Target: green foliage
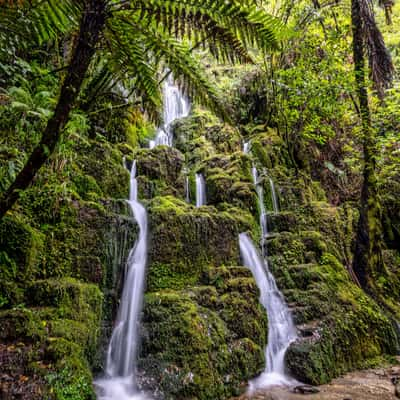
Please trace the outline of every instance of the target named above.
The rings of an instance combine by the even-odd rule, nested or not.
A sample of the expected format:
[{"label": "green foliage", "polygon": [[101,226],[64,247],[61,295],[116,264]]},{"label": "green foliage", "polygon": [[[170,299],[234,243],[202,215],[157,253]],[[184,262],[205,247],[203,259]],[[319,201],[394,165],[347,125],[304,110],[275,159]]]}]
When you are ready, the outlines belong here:
[{"label": "green foliage", "polygon": [[0,8],[0,41],[1,57],[13,57],[17,49],[26,48],[30,43],[35,42],[40,44],[56,38],[61,34],[76,26],[79,7],[78,6],[79,2],[72,0],[63,0],[62,2],[55,0],[47,0],[43,1],[37,0],[32,1],[24,0],[13,2],[5,2]]},{"label": "green foliage", "polygon": [[50,392],[55,395],[57,400],[91,400],[95,399],[95,395],[93,393],[91,380],[88,380],[87,377],[81,375],[77,375],[77,370],[68,367],[57,373],[52,373],[47,376],[48,383],[52,388]]}]

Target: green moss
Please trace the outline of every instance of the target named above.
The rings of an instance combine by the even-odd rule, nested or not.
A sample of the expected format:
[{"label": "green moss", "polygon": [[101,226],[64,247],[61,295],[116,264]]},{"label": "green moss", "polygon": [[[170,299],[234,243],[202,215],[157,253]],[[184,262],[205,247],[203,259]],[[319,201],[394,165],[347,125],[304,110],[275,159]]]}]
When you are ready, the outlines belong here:
[{"label": "green moss", "polygon": [[174,148],[166,146],[157,146],[152,149],[138,149],[134,157],[137,163],[137,174],[139,185],[140,197],[149,199],[157,196],[166,195],[172,195],[185,199],[184,186],[184,177],[182,173],[184,158],[182,154]]},{"label": "green moss", "polygon": [[[257,296],[247,292],[247,304],[235,301],[239,293],[226,297],[219,297],[217,290],[211,287],[193,288],[185,292],[165,291],[146,294],[144,312],[144,336],[140,364],[150,378],[153,391],[156,386],[163,394],[164,398],[223,399],[238,393],[239,384],[261,370],[264,359],[262,348],[265,340],[265,327],[260,326],[263,320]],[[252,311],[247,320],[245,311]],[[232,326],[227,325],[225,320],[230,322]]]},{"label": "green moss", "polygon": [[0,279],[2,283],[0,290],[0,308],[5,306],[9,307],[21,303],[23,299],[23,288],[34,276],[43,255],[44,241],[44,235],[25,222],[24,218],[17,214],[10,216],[5,216],[0,223]]},{"label": "green moss", "polygon": [[13,216],[6,216],[1,220],[0,227],[0,251],[14,261],[18,269],[18,275],[17,279],[21,281],[33,279],[32,278],[35,269],[39,263],[42,255],[44,244],[44,235],[40,232],[32,227],[19,215]]},{"label": "green moss", "polygon": [[199,278],[199,273],[193,275],[193,271],[188,270],[183,264],[165,264],[153,262],[148,270],[147,279],[147,288],[149,291],[153,291],[161,289],[181,289],[195,284]]},{"label": "green moss", "polygon": [[73,176],[72,180],[76,188],[76,190],[80,197],[85,200],[89,200],[91,201],[96,200],[102,196],[102,192],[95,178],[89,175],[80,175],[79,173]]},{"label": "green moss", "polygon": [[[179,120],[174,123],[173,127],[175,139],[175,146],[181,151],[187,154],[193,158],[196,152],[194,147],[200,148],[204,151],[203,156],[197,157],[197,160],[204,159],[205,154],[210,154],[214,152],[223,153],[231,153],[240,150],[241,146],[241,139],[238,130],[232,127],[222,123],[212,114],[204,110],[196,109],[192,111],[190,116]],[[200,147],[198,143],[202,143]]]},{"label": "green moss", "polygon": [[22,307],[3,311],[0,312],[0,339],[9,342],[16,340],[40,341],[45,335],[45,325],[38,315],[31,310]]},{"label": "green moss", "polygon": [[91,140],[78,142],[75,148],[79,155],[76,161],[75,169],[77,169],[80,176],[73,179],[74,184],[77,189],[78,193],[82,193],[83,198],[87,198],[89,192],[94,193],[98,196],[111,198],[122,199],[127,197],[127,190],[129,179],[129,174],[123,165],[122,153],[116,147],[105,141]]},{"label": "green moss", "polygon": [[[294,375],[303,381],[313,384],[325,383],[339,374],[351,369],[364,367],[367,360],[372,360],[384,353],[395,353],[397,346],[395,333],[391,323],[375,303],[362,292],[360,288],[351,283],[347,274],[340,262],[332,255],[327,253],[322,256],[320,265],[306,266],[294,266],[288,269],[296,286],[295,293],[288,294],[291,302],[295,301],[300,308],[300,317],[303,323],[309,323],[313,320],[319,319],[317,327],[314,326],[312,336],[304,338],[292,345],[286,356],[289,367]],[[295,315],[295,319],[299,320],[299,315]],[[304,307],[309,311],[304,313]]]},{"label": "green moss", "polygon": [[85,361],[81,348],[75,344],[64,339],[61,338],[50,341],[46,351],[46,355],[49,360],[54,363],[52,365],[53,372],[47,375],[47,379],[48,383],[51,387],[51,391],[54,395],[55,399],[60,400],[74,399],[75,400],[94,400],[96,397],[93,389],[92,382],[93,378],[90,372],[89,366]]},{"label": "green moss", "polygon": [[76,279],[70,278],[53,279],[34,281],[30,286],[27,292],[27,296],[26,300],[28,304],[32,304],[38,306],[52,306],[58,308],[59,315],[65,318],[71,318],[78,321],[88,322],[88,318],[98,320],[101,318],[102,294],[96,285],[82,283]]},{"label": "green moss", "polygon": [[172,288],[179,288],[200,282],[209,265],[219,265],[228,263],[237,264],[239,260],[238,234],[243,231],[253,230],[256,225],[252,216],[245,211],[234,208],[223,211],[218,211],[212,207],[206,207],[196,208],[171,196],[166,196],[153,199],[149,206],[150,228],[151,233],[149,255],[150,262],[148,270],[150,275],[148,280],[151,290],[165,288],[170,283]]},{"label": "green moss", "polygon": [[258,304],[258,296],[249,296],[249,292],[231,292],[222,295],[219,301],[219,314],[222,319],[227,325],[230,330],[233,334],[235,338],[251,338],[261,349],[265,344],[268,330],[265,310]]}]

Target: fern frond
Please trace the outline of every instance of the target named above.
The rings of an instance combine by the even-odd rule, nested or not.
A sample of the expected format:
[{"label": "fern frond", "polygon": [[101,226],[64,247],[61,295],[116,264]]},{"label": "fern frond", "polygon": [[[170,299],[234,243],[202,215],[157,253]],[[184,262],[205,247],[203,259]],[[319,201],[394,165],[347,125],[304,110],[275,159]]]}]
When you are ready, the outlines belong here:
[{"label": "fern frond", "polygon": [[[157,29],[153,26],[141,26],[140,29],[143,35],[136,38],[143,44],[146,52],[152,54],[152,57],[160,68],[169,69],[180,84],[182,89],[199,103],[207,107],[213,111],[225,121],[229,121],[229,113],[222,100],[222,97],[216,88],[217,86],[206,73],[201,65],[194,58],[188,45],[174,39],[169,35]],[[139,31],[138,26],[125,20],[123,30],[128,33],[130,37]]]},{"label": "fern frond", "polygon": [[[130,0],[132,12],[144,23],[156,26],[173,36],[181,39],[185,36],[194,37],[196,41],[203,41],[219,48],[228,47],[231,43],[220,40],[220,38],[234,37],[241,42],[242,47],[246,49],[255,45],[264,50],[269,50],[277,47],[285,29],[280,21],[256,7],[252,1],[247,5],[235,0]],[[222,30],[226,35],[221,35]]]},{"label": "fern frond", "polygon": [[0,8],[0,47],[3,53],[8,53],[10,56],[17,49],[25,48],[32,44],[41,44],[69,30],[76,26],[80,10],[80,2],[76,0],[22,0],[15,3],[9,2],[8,6],[4,5]]},{"label": "fern frond", "polygon": [[152,120],[159,121],[161,117],[160,110],[162,99],[160,88],[157,78],[157,71],[152,61],[146,48],[143,44],[143,38],[138,36],[138,32],[128,31],[119,19],[115,18],[107,22],[107,29],[105,33],[106,39],[109,46],[110,56],[110,66],[114,73],[115,79],[127,80],[129,77],[130,85],[134,85],[134,90],[137,95],[141,96],[146,105],[146,110]]}]

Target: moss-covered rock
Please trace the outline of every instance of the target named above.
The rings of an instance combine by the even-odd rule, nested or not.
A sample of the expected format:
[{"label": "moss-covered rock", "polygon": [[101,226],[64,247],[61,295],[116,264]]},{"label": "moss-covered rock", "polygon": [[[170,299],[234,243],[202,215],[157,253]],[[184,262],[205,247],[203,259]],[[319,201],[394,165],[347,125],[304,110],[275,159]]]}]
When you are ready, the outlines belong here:
[{"label": "moss-covered rock", "polygon": [[217,154],[211,157],[206,158],[202,163],[200,168],[205,177],[208,204],[217,206],[222,203],[226,203],[241,208],[246,209],[255,214],[257,209],[257,199],[251,179],[251,163],[249,158],[239,151],[229,156],[221,154]]},{"label": "moss-covered rock", "polygon": [[[287,364],[292,373],[301,381],[313,384],[320,384],[328,381],[339,374],[355,368],[368,367],[377,358],[384,354],[394,354],[397,349],[397,339],[391,321],[386,317],[375,303],[370,299],[355,285],[351,282],[347,272],[334,256],[328,254],[324,254],[319,265],[309,265],[288,267],[288,273],[295,288],[284,292],[290,302],[295,314],[295,320],[300,324],[300,329],[304,336],[291,345],[286,355]],[[285,286],[285,276],[282,275],[281,285]]]},{"label": "moss-covered rock", "polygon": [[195,109],[190,116],[176,121],[173,125],[173,129],[175,137],[175,146],[181,151],[191,157],[194,155],[193,146],[199,138],[203,138],[206,145],[201,147],[212,147],[213,151],[217,153],[233,153],[241,149],[241,139],[238,130],[226,124],[221,123],[216,117],[207,111]]},{"label": "moss-covered rock", "polygon": [[30,226],[20,215],[8,216],[3,218],[0,224],[0,278],[2,282],[0,290],[0,306],[13,305],[20,303],[22,299],[23,285],[34,277],[37,268],[43,256],[44,244],[44,235],[39,231]]},{"label": "moss-covered rock", "polygon": [[117,147],[105,141],[90,140],[86,141],[81,140],[76,146],[76,150],[79,155],[75,163],[75,172],[71,180],[75,186],[77,192],[85,199],[91,200],[92,199],[105,198],[123,199],[127,197],[127,191],[129,179],[129,174],[123,164],[123,156]]},{"label": "moss-covered rock", "polygon": [[255,224],[252,216],[244,211],[233,208],[227,211],[218,211],[212,207],[206,207],[196,208],[171,196],[155,198],[149,205],[150,233],[149,265],[148,272],[148,287],[150,291],[166,288],[175,289],[191,286],[200,281],[208,266],[227,264],[237,264],[239,260],[238,234],[243,231],[252,230]]},{"label": "moss-covered rock", "polygon": [[265,344],[265,314],[258,303],[258,292],[251,278],[237,278],[245,281],[251,279],[251,283],[242,285],[242,291],[250,285],[253,289],[245,294],[247,301],[244,303],[236,300],[240,293],[219,294],[215,287],[204,287],[183,292],[165,291],[146,294],[145,301],[143,327],[143,342],[140,365],[145,371],[151,390],[158,390],[162,392],[165,399],[183,398],[204,399],[223,399],[233,394],[237,394],[241,383],[262,370],[264,359],[263,348]]},{"label": "moss-covered rock", "polygon": [[184,158],[182,154],[174,148],[166,146],[157,146],[152,149],[141,149],[136,152],[135,157],[137,164],[137,175],[139,190],[139,197],[149,199],[162,195],[173,195],[182,198],[185,196],[184,183],[184,176],[182,173]]}]

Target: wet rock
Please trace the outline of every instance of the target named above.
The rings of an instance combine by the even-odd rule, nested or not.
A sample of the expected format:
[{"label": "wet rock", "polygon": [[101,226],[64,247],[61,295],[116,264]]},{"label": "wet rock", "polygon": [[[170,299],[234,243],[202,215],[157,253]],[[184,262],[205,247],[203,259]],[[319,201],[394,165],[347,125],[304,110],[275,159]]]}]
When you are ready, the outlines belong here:
[{"label": "wet rock", "polygon": [[307,385],[298,385],[300,386],[296,386],[293,390],[294,393],[307,394],[312,394],[319,393],[319,389],[313,386]]},{"label": "wet rock", "polygon": [[396,375],[395,375],[391,377],[391,381],[394,385],[398,385],[396,384],[400,383],[400,376]]},{"label": "wet rock", "polygon": [[395,389],[395,393],[396,397],[400,398],[400,382],[396,384]]}]

